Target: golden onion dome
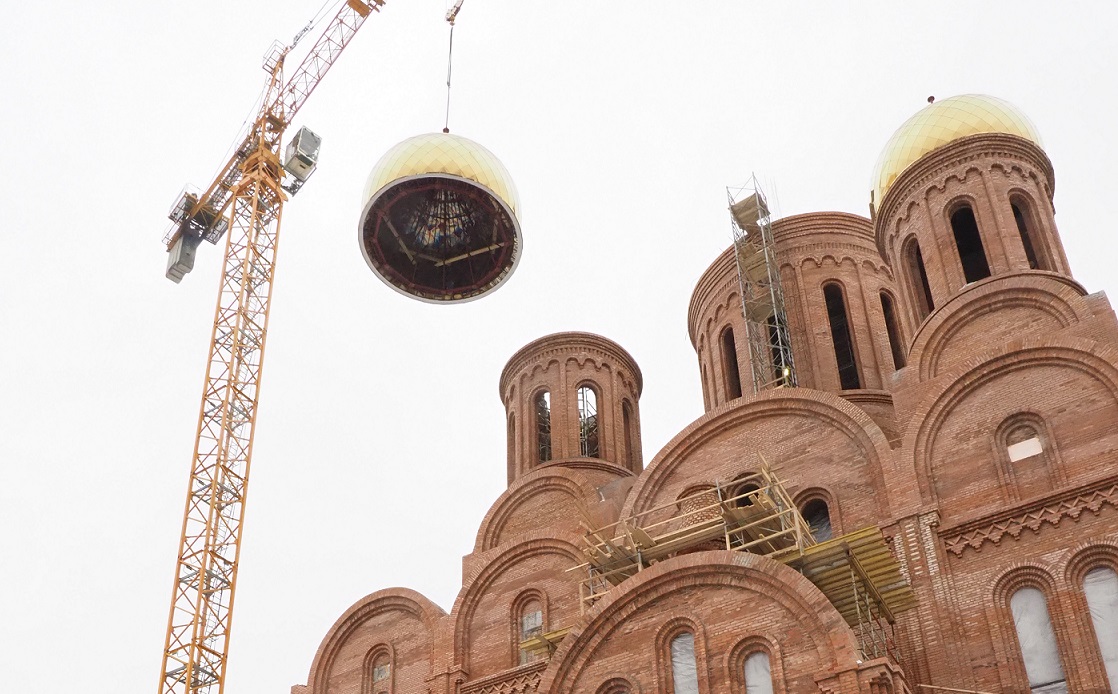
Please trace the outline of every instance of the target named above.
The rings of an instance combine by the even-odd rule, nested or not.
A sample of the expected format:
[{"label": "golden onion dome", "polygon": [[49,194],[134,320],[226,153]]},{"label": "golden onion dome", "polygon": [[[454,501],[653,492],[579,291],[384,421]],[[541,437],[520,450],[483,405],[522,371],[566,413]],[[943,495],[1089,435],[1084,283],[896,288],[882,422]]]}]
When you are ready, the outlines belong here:
[{"label": "golden onion dome", "polygon": [[363,254],[371,270],[390,287],[413,298],[434,303],[453,303],[473,300],[493,291],[508,279],[519,262],[522,246],[518,193],[506,168],[490,151],[469,139],[447,133],[432,133],[409,138],[390,149],[375,165],[366,183],[358,232]]},{"label": "golden onion dome", "polygon": [[931,103],[902,124],[889,140],[878,160],[872,180],[873,194],[872,203],[879,208],[884,196],[901,173],[923,156],[951,142],[970,135],[986,133],[998,133],[1016,135],[1042,147],[1041,139],[1036,127],[1024,113],[1007,101],[987,95],[969,94],[952,97]]},{"label": "golden onion dome", "polygon": [[443,174],[464,178],[483,186],[501,199],[518,218],[520,213],[518,193],[509,173],[500,160],[483,146],[467,138],[449,133],[436,132],[408,138],[387,151],[373,168],[367,180],[362,197],[363,206],[378,191],[391,182],[413,176],[428,174]]}]

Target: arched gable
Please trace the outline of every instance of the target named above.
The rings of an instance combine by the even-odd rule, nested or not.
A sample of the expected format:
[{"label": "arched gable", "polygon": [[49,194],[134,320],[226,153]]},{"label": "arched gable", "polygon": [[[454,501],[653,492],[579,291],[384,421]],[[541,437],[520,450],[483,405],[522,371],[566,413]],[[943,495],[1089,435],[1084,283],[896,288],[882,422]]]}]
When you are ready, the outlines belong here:
[{"label": "arched gable", "polygon": [[1094,417],[1113,422],[1118,416],[1118,348],[1084,339],[1035,337],[1013,341],[962,362],[946,373],[915,409],[898,460],[914,470],[922,503],[938,505],[946,523],[995,509],[1008,502],[1003,496],[1010,486],[1001,478],[1014,472],[998,446],[995,435],[1002,422],[1022,410],[1042,419],[1051,439],[1044,445],[1056,447],[1057,474],[1071,484],[1097,476],[1100,457],[1118,446],[1118,432],[1101,433],[1098,428],[1083,428],[1083,420]]},{"label": "arched gable", "polygon": [[[512,634],[507,620],[513,604],[526,588],[532,588],[549,597],[551,627],[565,626],[573,622],[578,612],[578,576],[567,570],[583,561],[578,535],[549,532],[524,535],[516,542],[507,545],[464,577],[464,584],[449,616],[453,631],[451,656],[453,663],[463,666],[472,678],[489,675],[513,665],[503,658],[504,649],[493,649],[490,637],[499,628],[511,644]],[[470,646],[478,634],[486,634],[487,646],[479,656],[483,659],[476,663]],[[515,572],[519,580],[506,580]],[[523,580],[524,576],[532,576],[531,582]]]},{"label": "arched gable", "polygon": [[405,588],[388,588],[366,596],[349,608],[330,628],[316,653],[310,669],[307,688],[312,694],[323,694],[333,682],[341,686],[356,685],[359,689],[367,654],[373,649],[390,644],[395,660],[397,687],[405,687],[400,691],[410,691],[413,681],[417,685],[430,675],[434,639],[439,623],[447,616],[444,610],[416,591]]},{"label": "arched gable", "polygon": [[[655,663],[628,658],[628,672],[617,672],[619,660],[612,651],[632,652],[622,641],[655,637],[669,624],[684,619],[703,625],[706,665],[733,662],[731,656],[744,637],[779,639],[788,691],[805,691],[804,685],[813,686],[815,674],[855,667],[859,656],[855,635],[823,594],[802,575],[778,562],[754,554],[714,551],[678,556],[656,564],[621,583],[589,609],[559,647],[542,676],[538,693],[559,694],[589,691],[609,677],[623,676],[654,691],[664,691],[664,682],[649,682],[652,677],[662,678]],[[726,610],[725,604],[749,604],[749,610]],[[645,658],[657,657],[651,641]],[[718,599],[700,600],[696,597],[709,593]],[[725,681],[726,673],[718,673],[717,681]]]},{"label": "arched gable", "polygon": [[977,283],[974,287],[953,296],[922,325],[912,341],[908,362],[916,368],[920,380],[929,380],[946,371],[970,355],[976,344],[990,345],[1030,335],[1046,335],[1070,326],[1091,316],[1091,309],[1084,297],[1087,293],[1079,284],[1064,276],[1033,271],[999,275]]},{"label": "arched gable", "polygon": [[890,495],[886,493],[885,472],[891,468],[892,454],[884,433],[867,413],[834,394],[806,389],[772,390],[722,406],[693,422],[662,449],[635,482],[621,515],[625,517],[675,500],[686,486],[702,483],[728,482],[743,472],[757,469],[763,456],[790,490],[808,486],[826,486],[839,496],[851,528],[877,523],[889,516]]},{"label": "arched gable", "polygon": [[482,552],[493,548],[502,542],[539,528],[551,529],[562,533],[576,530],[583,510],[591,510],[598,502],[597,487],[631,474],[627,469],[596,459],[579,459],[584,463],[589,462],[592,467],[574,469],[563,461],[543,465],[515,481],[494,503],[481,523],[474,546],[474,552]]}]

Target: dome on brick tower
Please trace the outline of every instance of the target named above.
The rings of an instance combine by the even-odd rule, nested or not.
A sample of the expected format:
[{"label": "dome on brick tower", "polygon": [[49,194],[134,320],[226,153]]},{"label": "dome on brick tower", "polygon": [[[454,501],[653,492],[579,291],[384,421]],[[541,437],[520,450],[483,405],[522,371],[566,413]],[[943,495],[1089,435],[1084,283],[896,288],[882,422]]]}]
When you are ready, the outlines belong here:
[{"label": "dome on brick tower", "polygon": [[879,158],[872,179],[872,204],[879,208],[883,197],[902,172],[923,156],[949,143],[966,136],[985,133],[999,133],[1019,136],[1042,147],[1041,138],[1035,126],[1025,114],[1007,101],[987,95],[969,94],[956,96],[933,102],[918,112],[901,125],[888,141]]},{"label": "dome on brick tower", "polygon": [[431,303],[452,303],[472,300],[492,292],[510,277],[520,259],[522,244],[517,190],[506,168],[489,150],[467,138],[447,133],[432,133],[409,138],[390,149],[372,169],[363,192],[363,207],[358,230],[363,256],[374,273],[392,288],[408,296]]}]

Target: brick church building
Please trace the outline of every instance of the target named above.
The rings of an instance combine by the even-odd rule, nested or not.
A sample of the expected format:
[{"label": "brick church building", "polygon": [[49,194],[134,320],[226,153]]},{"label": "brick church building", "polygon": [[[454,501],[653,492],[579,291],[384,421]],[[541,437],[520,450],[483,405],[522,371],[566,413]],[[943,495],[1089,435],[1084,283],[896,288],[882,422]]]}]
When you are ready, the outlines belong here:
[{"label": "brick church building", "polygon": [[783,308],[779,319],[767,316],[774,341],[785,330],[789,355],[756,356],[738,243],[722,253],[696,283],[687,319],[706,411],[646,462],[640,447],[641,370],[625,349],[598,335],[562,332],[533,341],[512,356],[500,377],[500,396],[506,408],[508,489],[491,505],[463,567],[463,588],[449,613],[411,589],[374,591],[341,615],[322,641],[307,678],[292,694],[703,694],[969,692],[1118,692],[1118,321],[1105,295],[1090,293],[1073,279],[1055,222],[1053,168],[1030,121],[1013,106],[992,97],[969,95],[932,102],[899,128],[881,156],[871,192],[871,217],[824,211],[768,221]]}]

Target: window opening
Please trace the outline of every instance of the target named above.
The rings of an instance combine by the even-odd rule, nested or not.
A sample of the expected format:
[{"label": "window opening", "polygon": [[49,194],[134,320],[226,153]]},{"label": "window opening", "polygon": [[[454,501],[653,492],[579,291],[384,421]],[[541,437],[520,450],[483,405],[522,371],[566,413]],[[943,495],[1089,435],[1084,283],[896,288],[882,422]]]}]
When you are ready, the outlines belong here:
[{"label": "window opening", "polygon": [[727,401],[742,397],[742,391],[740,375],[737,358],[736,343],[732,327],[727,326],[721,336]]},{"label": "window opening", "polygon": [[1103,661],[1111,691],[1118,692],[1118,574],[1110,567],[1098,567],[1088,572],[1084,578],[1083,587],[1096,638]]},{"label": "window opening", "polygon": [[673,690],[674,694],[698,694],[698,683],[694,637],[690,632],[684,632],[673,638],[670,645]]},{"label": "window opening", "polygon": [[759,491],[759,487],[751,483],[740,485],[733,493],[734,503],[737,507],[743,507],[752,506],[756,497],[751,493]]},{"label": "window opening", "polygon": [[771,672],[770,661],[767,653],[759,651],[748,656],[744,663],[744,676],[746,687],[746,694],[774,694]]},{"label": "window opening", "polygon": [[597,409],[597,393],[590,385],[582,385],[577,392],[577,398],[579,411],[580,453],[583,457],[600,457],[599,438],[599,425]]},{"label": "window opening", "polygon": [[[519,641],[524,642],[544,633],[543,622],[543,615],[541,603],[534,599],[526,602],[520,610],[519,623]],[[526,664],[537,659],[535,655],[524,649],[519,649],[519,664]]]},{"label": "window opening", "polygon": [[510,414],[508,426],[507,445],[507,456],[510,463],[516,459],[516,433],[515,414]]},{"label": "window opening", "polygon": [[535,400],[536,420],[537,456],[540,463],[549,462],[552,457],[551,424],[550,397],[549,392],[545,390],[538,393]]},{"label": "window opening", "polygon": [[840,385],[843,390],[856,389],[860,388],[860,380],[856,363],[842,288],[836,284],[827,284],[823,289],[831,331],[831,335],[840,379]]},{"label": "window opening", "polygon": [[1021,441],[1007,445],[1007,452],[1010,462],[1016,462],[1043,453],[1043,448],[1040,438],[1034,435]]},{"label": "window opening", "polygon": [[913,293],[919,321],[922,321],[934,308],[934,303],[919,243],[914,238],[909,241],[905,251],[906,262],[910,284],[913,288]]},{"label": "window opening", "polygon": [[990,276],[990,270],[973,210],[968,206],[963,206],[953,213],[950,220],[966,283],[974,282]]},{"label": "window opening", "polygon": [[635,452],[633,446],[633,440],[631,406],[629,402],[625,400],[622,405],[623,424],[626,462],[629,469],[635,470]]},{"label": "window opening", "polygon": [[1044,594],[1038,588],[1027,587],[1017,590],[1011,597],[1010,606],[1031,692],[1038,694],[1062,694],[1068,692],[1066,680],[1060,659],[1057,645]]},{"label": "window opening", "polygon": [[880,292],[880,300],[887,331],[887,336],[890,346],[895,371],[903,368],[906,364],[904,350],[901,340],[892,299],[886,292]]},{"label": "window opening", "polygon": [[1022,243],[1030,269],[1048,269],[1041,264],[1033,246],[1030,233],[1026,219],[1020,207],[1014,202],[1011,207],[1014,218]]},{"label": "window opening", "polygon": [[833,538],[833,532],[828,505],[821,499],[813,499],[803,507],[802,516],[808,524],[813,536],[817,542],[822,542]]},{"label": "window opening", "polygon": [[389,660],[387,654],[381,654],[375,658],[372,669],[372,694],[389,694],[391,687],[391,665]]}]

